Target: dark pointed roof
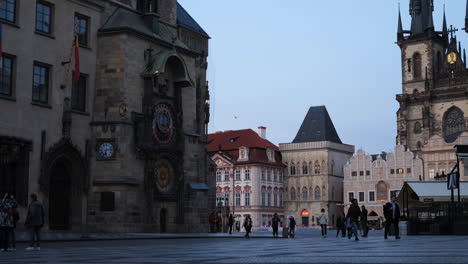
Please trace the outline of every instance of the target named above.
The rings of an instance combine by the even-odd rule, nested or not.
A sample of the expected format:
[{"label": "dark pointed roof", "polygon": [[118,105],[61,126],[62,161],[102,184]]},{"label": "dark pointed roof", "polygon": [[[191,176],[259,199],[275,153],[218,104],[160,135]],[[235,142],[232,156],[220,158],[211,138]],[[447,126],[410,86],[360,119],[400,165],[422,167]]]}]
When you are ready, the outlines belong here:
[{"label": "dark pointed roof", "polygon": [[413,36],[424,33],[428,28],[433,28],[433,0],[410,0],[410,13],[412,17],[411,30],[411,35]]},{"label": "dark pointed roof", "polygon": [[311,107],[308,112],[295,138],[292,143],[312,142],[325,141],[329,141],[337,143],[342,144],[342,142],[339,137],[336,131],[332,121],[325,106],[317,106],[315,107]]},{"label": "dark pointed roof", "polygon": [[201,34],[207,36],[205,37],[209,37],[209,36],[204,30],[188,12],[178,3],[177,6],[177,20],[178,24],[182,26],[190,29]]}]

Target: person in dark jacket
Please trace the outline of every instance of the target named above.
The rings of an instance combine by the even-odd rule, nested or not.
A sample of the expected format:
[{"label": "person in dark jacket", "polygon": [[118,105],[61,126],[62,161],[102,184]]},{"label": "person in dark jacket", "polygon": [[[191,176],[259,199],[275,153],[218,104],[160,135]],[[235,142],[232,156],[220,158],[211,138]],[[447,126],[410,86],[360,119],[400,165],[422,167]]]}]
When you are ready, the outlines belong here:
[{"label": "person in dark jacket", "polygon": [[[348,219],[349,217],[351,227],[352,229],[352,234],[353,232],[355,236],[355,240],[358,241],[359,240],[358,235],[358,228],[359,218],[360,218],[362,214],[360,209],[358,203],[357,199],[353,199],[352,202],[351,206],[348,211],[347,216]],[[351,238],[351,234],[348,234],[348,238],[350,239]]]},{"label": "person in dark jacket", "polygon": [[278,237],[278,231],[280,220],[280,219],[276,212],[273,216],[272,221],[273,237],[276,238]]},{"label": "person in dark jacket", "polygon": [[228,220],[229,234],[232,234],[234,222],[234,218],[232,214],[230,214]]},{"label": "person in dark jacket", "polygon": [[250,216],[251,215],[247,215],[244,221],[244,224],[243,225],[246,231],[245,237],[248,238],[250,238],[250,235],[253,223],[252,224],[252,220]]},{"label": "person in dark jacket", "polygon": [[361,218],[361,223],[362,237],[367,237],[368,235],[368,223],[367,219],[368,215],[368,210],[364,207],[366,206],[362,205],[361,210],[362,213]]},{"label": "person in dark jacket", "polygon": [[30,230],[30,234],[31,238],[30,245],[26,250],[40,250],[40,231],[44,224],[44,209],[42,204],[37,198],[37,194],[30,194],[31,202],[28,208],[28,211],[25,223],[26,227]]},{"label": "person in dark jacket", "polygon": [[386,220],[385,225],[385,229],[384,238],[387,239],[392,223],[394,227],[396,239],[400,239],[399,232],[400,210],[399,206],[396,202],[396,196],[392,194],[391,201],[384,205],[383,212],[384,210],[384,216]]},{"label": "person in dark jacket", "polygon": [[3,197],[3,198],[0,202],[0,238],[1,238],[0,242],[1,251],[3,252],[10,251],[9,246],[9,242],[12,230],[14,226],[14,220],[12,210],[13,212],[14,203],[10,200],[8,192]]},{"label": "person in dark jacket", "polygon": [[344,237],[346,236],[346,224],[345,226],[346,219],[344,213],[340,212],[336,221],[336,225],[337,231],[336,237],[338,237],[340,232],[341,232],[343,238]]},{"label": "person in dark jacket", "polygon": [[289,236],[293,238],[295,237],[295,232],[296,222],[293,216],[290,216],[289,219]]}]

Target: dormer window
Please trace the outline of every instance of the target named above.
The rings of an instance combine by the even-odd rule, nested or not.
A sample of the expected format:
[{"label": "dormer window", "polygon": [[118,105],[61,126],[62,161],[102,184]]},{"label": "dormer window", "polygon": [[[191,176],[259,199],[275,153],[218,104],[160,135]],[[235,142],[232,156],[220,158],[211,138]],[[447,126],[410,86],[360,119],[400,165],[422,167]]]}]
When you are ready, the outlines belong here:
[{"label": "dormer window", "polygon": [[267,153],[268,161],[271,162],[275,162],[275,151],[272,149],[267,149]]},{"label": "dormer window", "polygon": [[249,149],[246,147],[240,147],[239,150],[239,156],[238,161],[248,161],[249,157]]}]

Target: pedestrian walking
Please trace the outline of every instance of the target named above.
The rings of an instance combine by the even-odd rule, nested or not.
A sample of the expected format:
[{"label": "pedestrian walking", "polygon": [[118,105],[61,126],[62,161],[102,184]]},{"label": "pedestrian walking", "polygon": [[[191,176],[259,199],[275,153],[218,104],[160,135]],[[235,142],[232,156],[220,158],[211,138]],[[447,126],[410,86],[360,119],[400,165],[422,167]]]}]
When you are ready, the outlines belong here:
[{"label": "pedestrian walking", "polygon": [[30,194],[31,201],[30,205],[29,203],[28,211],[25,223],[26,227],[30,230],[30,245],[25,250],[40,250],[40,240],[41,236],[40,235],[41,229],[44,224],[44,209],[42,204],[37,198],[37,194]]},{"label": "pedestrian walking", "polygon": [[364,205],[362,205],[361,210],[362,215],[361,216],[361,223],[362,237],[367,237],[368,235],[368,211]]},{"label": "pedestrian walking", "polygon": [[278,237],[278,232],[280,220],[279,216],[275,213],[272,218],[272,221],[273,237],[276,238]]},{"label": "pedestrian walking", "polygon": [[252,227],[252,220],[250,216],[251,215],[247,215],[244,221],[244,224],[243,225],[246,231],[245,237],[248,238],[250,238],[250,235]]},{"label": "pedestrian walking", "polygon": [[240,225],[241,227],[240,222],[241,221],[236,221],[235,228],[236,226],[236,231],[239,232],[240,232],[240,227],[241,229]]},{"label": "pedestrian walking", "polygon": [[289,233],[288,231],[289,237],[294,238],[295,236],[296,221],[295,220],[293,216],[290,216],[289,219]]},{"label": "pedestrian walking", "polygon": [[230,234],[232,234],[234,222],[234,218],[232,214],[230,214],[228,220],[229,235]]},{"label": "pedestrian walking", "polygon": [[16,251],[16,237],[15,230],[17,226],[18,220],[19,222],[20,216],[18,210],[18,204],[15,198],[14,199],[14,195],[10,194],[8,201],[10,204],[11,209],[12,207],[13,225],[13,226],[11,230],[10,229],[9,246],[9,250],[14,251]]},{"label": "pedestrian walking", "polygon": [[386,221],[385,224],[384,238],[386,239],[388,238],[388,234],[392,225],[394,226],[395,235],[396,239],[400,239],[399,232],[400,210],[399,206],[396,201],[396,196],[392,194],[391,201],[384,205],[384,216]]},{"label": "pedestrian walking", "polygon": [[323,237],[327,237],[327,227],[329,219],[328,218],[328,214],[325,213],[325,209],[322,208],[321,211],[320,215],[318,216],[318,220],[321,227],[322,238]]},{"label": "pedestrian walking", "polygon": [[337,230],[336,237],[338,237],[340,232],[341,232],[343,238],[344,237],[346,236],[346,228],[345,221],[346,223],[346,218],[343,212],[340,212],[338,216],[336,222],[336,226]]},{"label": "pedestrian walking", "polygon": [[0,246],[0,250],[1,252],[5,252],[10,251],[9,246],[10,238],[10,234],[13,228],[14,224],[13,213],[12,214],[13,206],[14,206],[12,202],[9,198],[9,194],[7,193],[6,193],[0,202]]},{"label": "pedestrian walking", "polygon": [[353,199],[352,202],[351,206],[348,211],[347,216],[352,232],[347,234],[349,239],[350,239],[352,235],[353,232],[355,236],[355,240],[357,241],[359,240],[358,235],[358,227],[359,219],[362,213],[359,207],[357,199]]},{"label": "pedestrian walking", "polygon": [[211,213],[209,217],[210,231],[210,233],[214,233],[215,232],[215,228],[216,218],[214,213]]}]

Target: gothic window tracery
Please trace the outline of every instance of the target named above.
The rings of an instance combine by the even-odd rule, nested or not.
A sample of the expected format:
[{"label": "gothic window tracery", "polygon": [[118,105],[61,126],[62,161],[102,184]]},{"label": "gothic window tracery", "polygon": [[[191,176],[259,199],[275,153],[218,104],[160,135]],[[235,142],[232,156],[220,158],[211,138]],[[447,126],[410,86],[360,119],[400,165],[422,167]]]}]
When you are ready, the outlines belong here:
[{"label": "gothic window tracery", "polygon": [[464,114],[460,109],[456,107],[452,107],[444,114],[443,125],[444,131],[444,135],[447,136],[464,130],[465,129],[465,125]]},{"label": "gothic window tracery", "polygon": [[307,199],[308,201],[308,192],[307,187],[303,187],[302,192],[302,200],[306,201]]},{"label": "gothic window tracery", "polygon": [[316,200],[320,200],[321,198],[321,192],[320,187],[316,186],[314,192],[314,199]]},{"label": "gothic window tracery", "polygon": [[308,167],[306,162],[303,163],[303,169],[302,167],[303,173],[303,175],[307,175],[308,173]]},{"label": "gothic window tracery", "polygon": [[316,162],[315,160],[314,169],[314,173],[316,174],[320,174],[320,164],[318,160]]},{"label": "gothic window tracery", "polygon": [[295,189],[293,188],[291,188],[290,193],[290,198],[292,201],[296,200],[296,196]]}]

